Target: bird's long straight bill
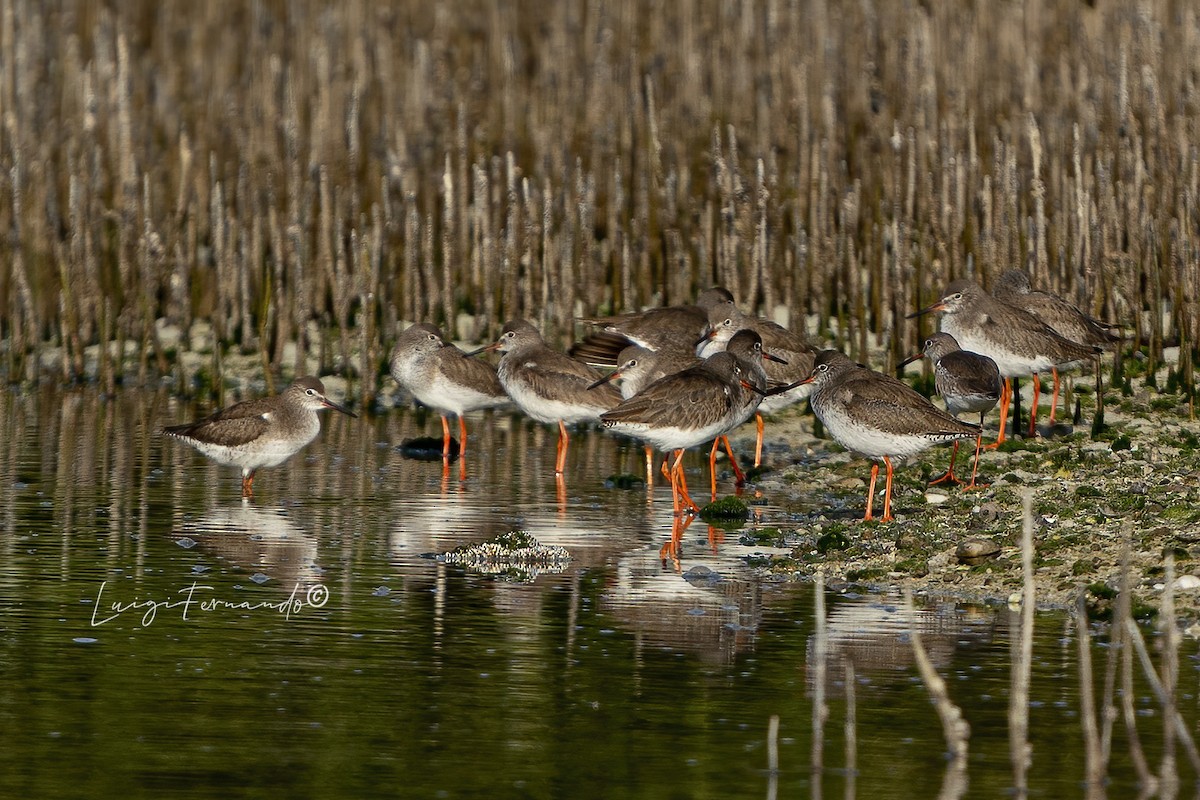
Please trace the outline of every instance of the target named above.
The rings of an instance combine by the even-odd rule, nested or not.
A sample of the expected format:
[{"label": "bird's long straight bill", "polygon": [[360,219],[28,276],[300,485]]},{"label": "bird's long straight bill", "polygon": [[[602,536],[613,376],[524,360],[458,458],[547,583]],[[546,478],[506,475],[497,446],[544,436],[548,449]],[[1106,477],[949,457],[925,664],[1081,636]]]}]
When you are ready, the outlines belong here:
[{"label": "bird's long straight bill", "polygon": [[945,310],[944,300],[940,299],[938,301],[925,308],[906,315],[906,319],[913,319],[929,313],[942,311]]},{"label": "bird's long straight bill", "polygon": [[592,390],[621,377],[620,369],[604,376],[592,383],[587,387],[588,390]]},{"label": "bird's long straight bill", "polygon": [[354,418],[358,418],[358,415],[345,407],[325,398],[322,403],[324,407],[335,410]]},{"label": "bird's long straight bill", "polygon": [[805,385],[812,382],[814,377],[810,376],[786,385],[776,386],[766,390],[754,390],[761,393],[764,397],[768,397],[785,393],[800,386]]}]

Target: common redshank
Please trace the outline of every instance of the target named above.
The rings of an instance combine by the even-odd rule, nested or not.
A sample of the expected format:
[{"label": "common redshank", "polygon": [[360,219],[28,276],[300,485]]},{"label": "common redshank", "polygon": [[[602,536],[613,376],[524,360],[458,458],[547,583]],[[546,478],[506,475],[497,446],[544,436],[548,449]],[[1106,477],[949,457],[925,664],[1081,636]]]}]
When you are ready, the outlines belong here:
[{"label": "common redshank", "polygon": [[[964,412],[979,413],[980,431],[976,438],[975,459],[970,483],[965,488],[970,490],[983,485],[976,482],[984,416],[998,402],[1003,386],[998,367],[992,359],[977,353],[962,350],[952,335],[940,331],[927,338],[922,351],[902,361],[897,368],[901,368],[925,355],[934,365],[935,388],[942,397],[949,412],[955,417]],[[949,468],[945,474],[931,481],[931,486],[947,481],[957,484],[962,483],[953,472],[960,441],[956,438]]]},{"label": "common redshank", "polygon": [[617,406],[621,401],[620,393],[612,385],[603,385],[590,389],[603,375],[591,366],[549,347],[537,329],[525,319],[506,322],[498,341],[475,351],[471,355],[491,350],[503,352],[497,370],[499,381],[513,402],[528,416],[543,423],[557,423],[559,430],[555,469],[556,475],[564,475],[569,439],[566,424],[598,420],[601,414]]},{"label": "common redshank", "polygon": [[721,436],[733,426],[742,413],[743,404],[744,376],[736,355],[722,352],[714,355],[696,366],[667,376],[649,385],[636,395],[601,415],[600,419],[605,428],[640,439],[663,451],[674,451],[674,458],[669,473],[675,510],[678,514],[685,509],[700,511],[688,494],[682,466],[682,457],[685,450]]},{"label": "common redshank", "polygon": [[[993,286],[993,296],[997,299],[1031,313],[1063,338],[1083,344],[1104,347],[1120,342],[1122,338],[1117,325],[1095,319],[1056,295],[1046,292],[1033,290],[1028,274],[1024,270],[1013,268],[1000,274]],[[1049,421],[1054,424],[1060,385],[1059,367],[1055,366],[1051,368],[1053,378],[1053,390]]]},{"label": "common redshank", "polygon": [[357,415],[326,397],[324,385],[314,376],[299,377],[279,395],[241,402],[217,411],[205,418],[188,424],[164,427],[164,434],[183,441],[220,464],[238,466],[242,471],[242,498],[253,497],[252,485],[256,470],[281,464],[313,440],[320,431],[319,409],[331,408],[352,417]]},{"label": "common redshank", "polygon": [[668,350],[693,350],[695,342],[703,333],[708,322],[708,309],[726,301],[732,301],[732,294],[720,287],[713,287],[700,293],[695,304],[670,306],[606,317],[584,318],[580,321],[599,327],[600,331],[573,345],[569,351],[571,356],[598,366],[615,366],[621,350],[632,343],[653,351]]},{"label": "common redshank", "polygon": [[463,415],[469,412],[508,404],[509,398],[498,378],[496,369],[485,361],[472,358],[445,339],[440,329],[429,323],[417,323],[408,328],[399,336],[390,358],[390,372],[397,382],[423,404],[439,412],[443,430],[443,460],[449,460],[451,436],[447,415],[458,416],[460,432],[460,456],[466,452],[467,433]]},{"label": "common redshank", "polygon": [[737,331],[747,329],[755,331],[761,338],[764,351],[776,357],[764,365],[768,382],[772,386],[787,385],[791,387],[785,391],[769,394],[763,399],[756,415],[756,441],[754,467],[761,466],[764,421],[763,415],[771,415],[808,397],[811,387],[798,381],[810,374],[817,351],[802,334],[796,333],[770,320],[741,312],[731,299],[710,307],[707,330],[698,347],[702,356],[724,349]]},{"label": "common redshank", "polygon": [[1035,430],[1039,386],[1036,375],[1049,369],[1091,358],[1101,351],[1096,347],[1075,342],[1063,338],[1030,313],[993,298],[973,281],[962,279],[951,283],[937,302],[908,316],[912,318],[933,312],[942,313],[941,329],[954,337],[962,349],[988,356],[994,361],[1005,380],[1000,401],[1000,431],[996,442],[988,447],[998,447],[1005,439],[1007,415],[1011,399],[1011,378],[1031,374],[1035,375],[1033,401],[1031,411],[1031,431]]},{"label": "common redshank", "polygon": [[[824,350],[817,355],[812,374],[806,380],[814,386],[809,403],[829,434],[842,445],[871,459],[882,460],[886,467],[886,479],[883,521],[892,521],[891,500],[893,469],[892,458],[907,458],[938,444],[977,437],[980,427],[963,422],[935,406],[926,398],[901,381],[857,364],[838,350]],[[872,520],[874,492],[879,465],[873,464],[864,520]]]},{"label": "common redshank", "polygon": [[[730,430],[739,426],[753,416],[757,419],[758,448],[755,452],[761,452],[762,418],[758,411],[764,401],[771,398],[766,392],[768,385],[767,366],[777,364],[786,366],[786,362],[778,356],[765,350],[761,336],[753,329],[743,329],[736,332],[726,345],[726,351],[734,355],[738,360],[743,376],[742,407],[738,417],[731,423]],[[745,477],[738,465],[727,436],[719,437],[728,454],[738,487],[745,483]],[[710,455],[710,467],[712,478],[712,499],[716,500],[716,483],[715,464],[718,442],[714,442]]]},{"label": "common redshank", "polygon": [[[597,381],[588,388],[593,388],[619,379],[622,398],[627,400],[652,383],[668,375],[698,365],[702,360],[687,350],[667,349],[652,351],[638,345],[630,345],[622,350],[618,357],[617,369]],[[653,447],[645,445],[647,485],[653,486]],[[664,464],[664,475],[670,479]]]}]

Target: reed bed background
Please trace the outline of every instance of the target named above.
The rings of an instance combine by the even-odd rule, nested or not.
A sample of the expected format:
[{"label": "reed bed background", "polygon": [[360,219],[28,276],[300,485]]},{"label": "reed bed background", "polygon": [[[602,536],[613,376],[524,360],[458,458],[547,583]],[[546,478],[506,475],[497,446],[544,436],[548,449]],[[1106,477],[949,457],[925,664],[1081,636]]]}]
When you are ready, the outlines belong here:
[{"label": "reed bed background", "polygon": [[10,382],[32,381],[46,368],[66,381],[98,379],[107,387],[167,375],[194,382],[179,366],[179,351],[211,347],[212,374],[221,377],[230,354],[258,355],[269,376],[303,370],[305,355],[318,357],[321,372],[345,374],[364,403],[375,397],[399,323],[429,319],[461,339],[486,339],[508,317],[529,316],[559,343],[579,334],[574,317],[690,300],[701,287],[723,283],[747,309],[789,315],[857,356],[882,343],[892,359],[917,345],[921,324],[903,319],[955,276],[973,275],[985,285],[1011,265],[1101,316],[1125,321],[1154,363],[1176,342],[1181,383],[1190,389],[1197,328],[1200,8],[1179,0],[968,3],[656,0],[396,2],[117,3],[2,0],[0,15],[0,249],[0,369]]}]

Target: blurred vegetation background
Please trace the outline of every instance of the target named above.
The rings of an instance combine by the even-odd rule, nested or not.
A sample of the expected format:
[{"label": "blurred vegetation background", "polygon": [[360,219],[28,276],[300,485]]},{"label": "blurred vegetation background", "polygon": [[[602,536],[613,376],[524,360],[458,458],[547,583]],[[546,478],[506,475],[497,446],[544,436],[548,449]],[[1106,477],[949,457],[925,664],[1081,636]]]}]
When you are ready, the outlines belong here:
[{"label": "blurred vegetation background", "polygon": [[860,357],[882,345],[891,360],[916,346],[926,322],[903,319],[953,278],[969,274],[984,284],[1012,265],[1097,315],[1125,322],[1152,362],[1177,343],[1179,375],[1192,387],[1198,268],[1200,6],[1185,0],[874,2],[668,0],[317,2],[172,3],[0,0],[0,286],[0,373],[13,383],[49,372],[67,381],[98,380],[107,388],[169,375],[185,392],[198,373],[179,357],[185,349],[205,352],[203,371],[216,377],[247,356],[271,377],[308,368],[346,375],[364,403],[378,391],[388,349],[403,321],[431,320],[461,339],[486,339],[506,318],[528,316],[559,343],[581,334],[575,316],[691,300],[700,288],[723,283],[747,310],[784,314]]}]

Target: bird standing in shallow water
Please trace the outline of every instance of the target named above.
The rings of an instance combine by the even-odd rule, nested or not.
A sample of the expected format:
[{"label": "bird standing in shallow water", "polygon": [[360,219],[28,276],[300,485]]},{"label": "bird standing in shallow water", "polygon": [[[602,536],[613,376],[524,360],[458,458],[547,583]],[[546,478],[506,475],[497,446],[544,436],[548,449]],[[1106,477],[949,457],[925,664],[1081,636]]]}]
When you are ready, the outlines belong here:
[{"label": "bird standing in shallow water", "polygon": [[460,456],[465,453],[467,436],[463,413],[508,404],[509,398],[499,380],[495,368],[485,361],[471,358],[446,340],[440,329],[428,323],[418,323],[407,328],[398,339],[389,361],[390,372],[397,382],[423,404],[439,412],[443,430],[443,461],[449,461],[451,437],[447,414],[458,416],[460,432]]},{"label": "bird standing in shallow water", "polygon": [[754,467],[760,466],[764,431],[763,414],[773,414],[807,397],[811,390],[810,386],[798,382],[810,373],[817,352],[803,335],[795,333],[772,321],[741,312],[731,299],[710,307],[708,327],[699,347],[702,356],[725,348],[737,331],[750,329],[760,336],[764,351],[776,357],[763,364],[768,382],[773,385],[790,385],[786,391],[770,393],[764,398],[755,414],[757,430]]},{"label": "bird standing in shallow water", "polygon": [[742,369],[733,353],[716,354],[694,367],[664,377],[600,416],[604,427],[640,439],[664,451],[674,451],[675,457],[669,472],[675,512],[700,510],[688,494],[681,461],[686,449],[717,438],[736,424],[744,406]]},{"label": "bird standing in shallow water", "polygon": [[[886,482],[883,521],[892,521],[891,500],[893,469],[892,458],[912,456],[936,444],[976,437],[980,430],[978,426],[962,422],[935,406],[905,383],[857,364],[838,350],[824,350],[817,355],[812,374],[805,380],[814,386],[808,401],[829,434],[842,445],[869,458],[883,461],[886,466]],[[874,492],[879,465],[873,464],[864,520],[872,520]]]},{"label": "bird standing in shallow water", "polygon": [[[635,344],[622,349],[617,359],[617,369],[594,383],[588,389],[593,389],[619,379],[622,398],[628,400],[650,384],[666,376],[700,364],[701,359],[685,350],[665,349],[654,351]],[[646,484],[653,487],[653,447],[645,444],[646,472]],[[664,463],[664,476],[668,477]]]},{"label": "bird standing in shallow water", "polygon": [[538,330],[525,320],[515,320],[505,323],[499,340],[470,354],[475,355],[486,351],[497,350],[503,353],[497,369],[499,381],[513,402],[528,416],[543,423],[557,423],[559,430],[555,470],[557,476],[564,475],[569,439],[565,424],[592,420],[598,421],[602,413],[616,407],[621,401],[620,393],[611,384],[588,389],[603,377],[601,373],[584,363],[547,346]]},{"label": "bird standing in shallow water", "polygon": [[319,409],[331,408],[352,417],[358,416],[342,406],[327,399],[324,386],[315,376],[298,377],[284,392],[274,396],[241,402],[217,411],[205,418],[191,423],[164,428],[164,434],[180,440],[221,464],[237,466],[242,469],[242,498],[253,497],[252,485],[256,470],[281,464],[313,440],[320,431]]},{"label": "bird standing in shallow water", "polygon": [[[962,350],[951,335],[943,332],[934,334],[926,339],[923,350],[899,363],[898,369],[927,355],[933,363],[936,389],[946,403],[947,409],[955,417],[964,412],[978,412],[980,416],[980,431],[977,437],[974,464],[970,483],[964,488],[971,489],[984,485],[976,482],[984,416],[999,400],[1003,384],[998,368],[993,360],[980,354]],[[949,468],[945,474],[931,481],[931,486],[946,481],[961,483],[952,473],[959,447],[959,440],[955,439],[953,452]]]}]

